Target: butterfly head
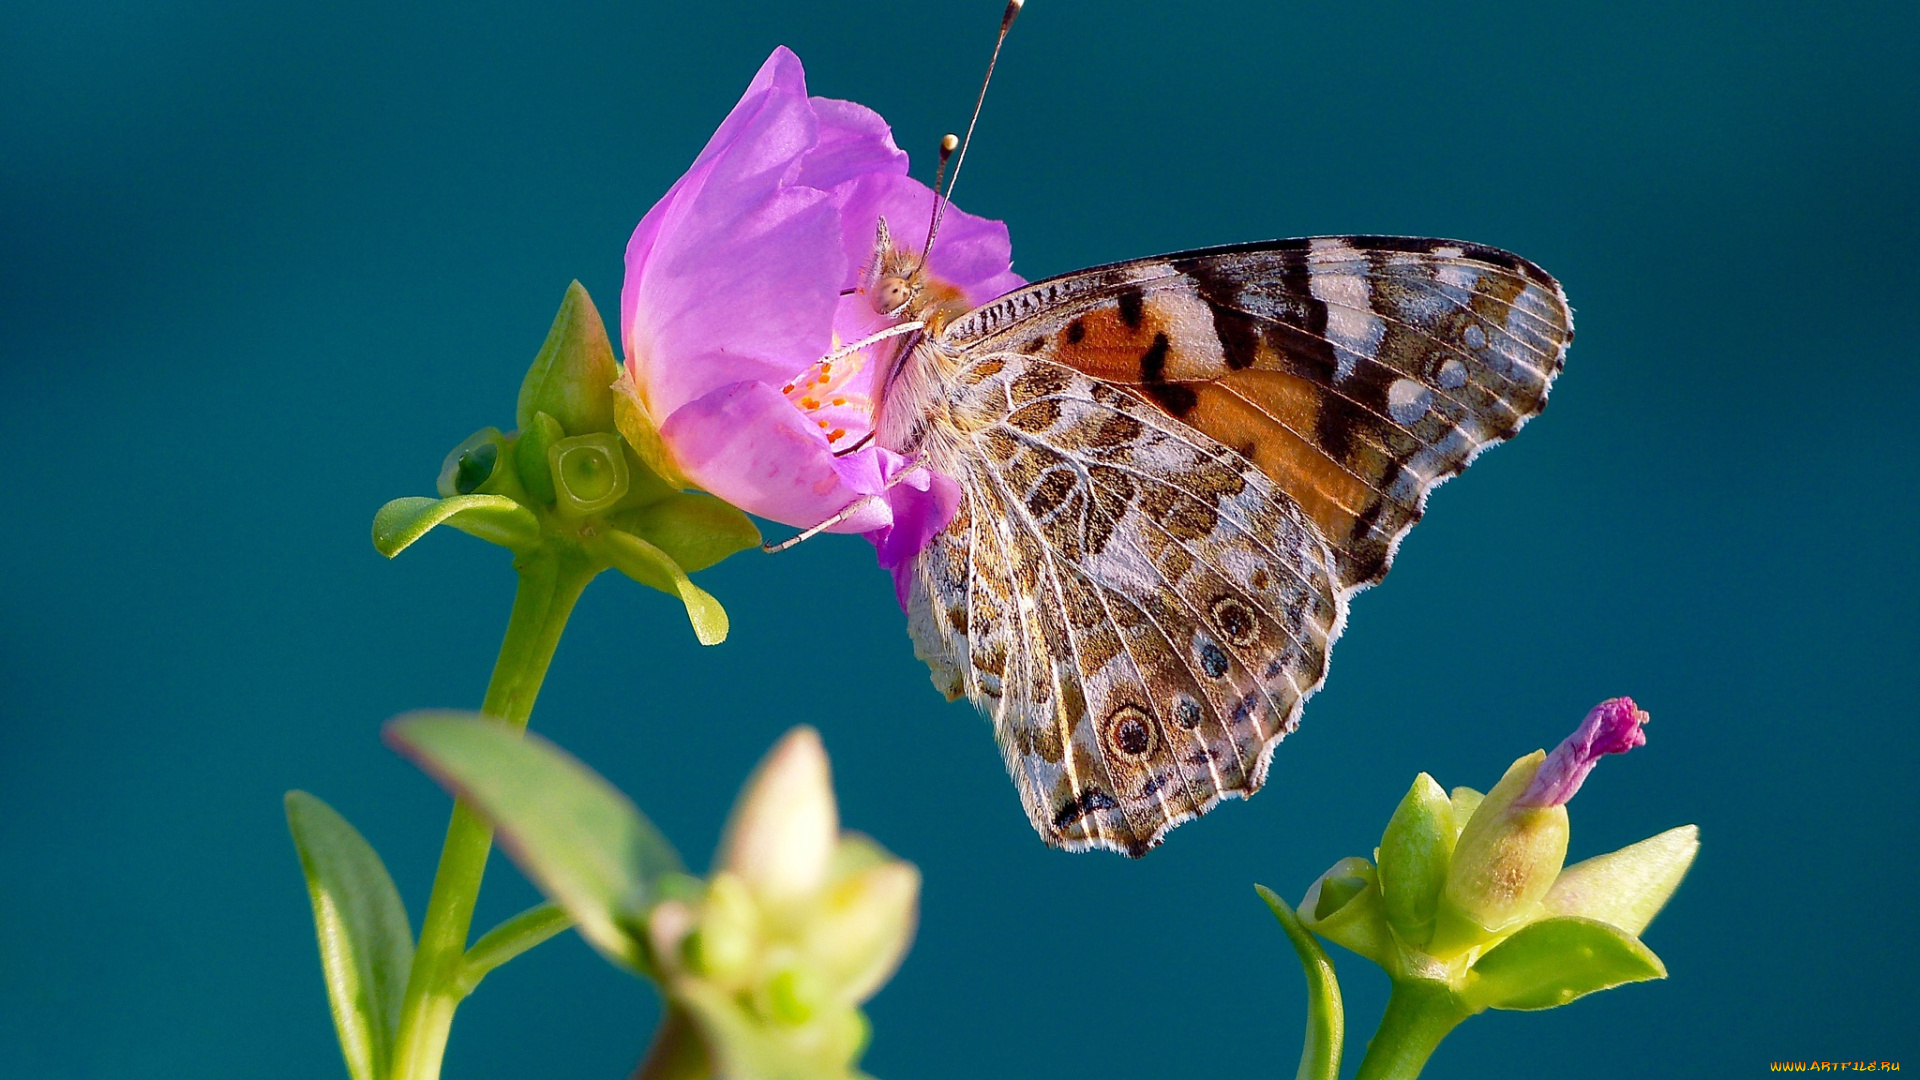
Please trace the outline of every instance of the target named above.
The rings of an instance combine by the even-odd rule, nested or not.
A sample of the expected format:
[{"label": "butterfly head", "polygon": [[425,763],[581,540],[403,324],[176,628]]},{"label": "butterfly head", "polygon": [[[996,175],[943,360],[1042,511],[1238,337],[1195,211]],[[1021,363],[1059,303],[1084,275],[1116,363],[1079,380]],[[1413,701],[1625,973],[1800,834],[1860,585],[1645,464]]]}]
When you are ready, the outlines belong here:
[{"label": "butterfly head", "polygon": [[950,319],[969,310],[970,306],[959,288],[929,273],[923,253],[893,243],[885,218],[877,222],[874,250],[861,288],[875,313],[888,318],[920,322],[934,333]]}]

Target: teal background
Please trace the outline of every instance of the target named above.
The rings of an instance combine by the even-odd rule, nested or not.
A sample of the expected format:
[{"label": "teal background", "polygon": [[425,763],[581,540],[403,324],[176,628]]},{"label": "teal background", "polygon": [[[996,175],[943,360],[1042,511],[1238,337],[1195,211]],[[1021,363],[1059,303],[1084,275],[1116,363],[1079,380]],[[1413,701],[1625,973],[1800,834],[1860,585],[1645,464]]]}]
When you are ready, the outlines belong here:
[{"label": "teal background", "polygon": [[[982,721],[932,692],[866,544],[828,537],[776,558],[745,554],[700,576],[733,614],[733,638],[702,650],[668,600],[614,577],[590,589],[561,648],[533,723],[629,790],[696,865],[703,865],[739,780],[789,724],[818,725],[834,758],[844,818],[923,868],[922,933],[903,970],[874,1002],[869,1070],[882,1077],[1291,1075],[1304,1001],[1298,967],[1251,883],[1295,897],[1336,858],[1366,853],[1415,772],[1485,788],[1514,756],[1558,741],[1597,699],[1629,692],[1654,714],[1648,748],[1604,764],[1573,805],[1575,858],[1697,821],[1704,853],[1648,940],[1674,975],[1546,1013],[1478,1017],[1441,1047],[1430,1077],[1750,1076],[1776,1059],[1916,1061],[1915,577],[1920,7],[1894,3],[1032,4],[1015,29],[958,200],[1009,223],[1025,276],[1214,243],[1328,231],[1464,237],[1520,251],[1565,280],[1580,333],[1545,417],[1438,495],[1386,585],[1358,599],[1330,676],[1258,797],[1181,829],[1144,861],[1046,851],[1029,831]],[[378,741],[381,721],[410,707],[478,704],[513,585],[504,552],[447,531],[387,563],[367,543],[371,513],[389,497],[430,492],[443,453],[478,426],[510,424],[515,390],[570,277],[615,312],[627,233],[692,158],[773,45],[800,53],[815,91],[879,108],[922,168],[939,133],[964,124],[998,4],[723,4],[73,3],[0,9],[0,476],[0,1075],[27,1077],[342,1076],[279,796],[295,786],[327,798],[383,852],[418,922],[446,814],[443,793]],[[568,935],[495,974],[458,1016],[448,1077],[624,1077],[652,1030],[656,999]],[[1340,952],[1356,1057],[1384,1002],[1384,977]],[[482,925],[533,901],[517,871],[497,860],[480,905]]]}]

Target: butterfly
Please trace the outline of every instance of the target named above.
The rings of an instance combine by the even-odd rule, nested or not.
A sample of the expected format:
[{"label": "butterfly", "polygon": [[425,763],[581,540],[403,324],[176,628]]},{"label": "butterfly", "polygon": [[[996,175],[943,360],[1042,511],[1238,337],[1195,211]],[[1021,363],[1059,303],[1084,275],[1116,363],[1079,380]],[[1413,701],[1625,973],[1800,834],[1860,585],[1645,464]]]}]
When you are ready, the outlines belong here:
[{"label": "butterfly", "polygon": [[910,636],[942,693],[970,699],[990,720],[1033,827],[1053,847],[1144,855],[1176,825],[1262,787],[1275,746],[1298,725],[1302,704],[1322,685],[1353,594],[1381,580],[1432,490],[1541,411],[1574,333],[1563,288],[1533,263],[1497,248],[1450,240],[1379,236],[1314,237],[1205,249],[1103,266],[1033,283],[975,309],[926,274],[923,257],[892,244],[883,225],[864,287],[877,311],[900,320],[878,388],[873,431],[878,443],[957,481],[962,496],[953,520],[916,556],[906,597]]}]

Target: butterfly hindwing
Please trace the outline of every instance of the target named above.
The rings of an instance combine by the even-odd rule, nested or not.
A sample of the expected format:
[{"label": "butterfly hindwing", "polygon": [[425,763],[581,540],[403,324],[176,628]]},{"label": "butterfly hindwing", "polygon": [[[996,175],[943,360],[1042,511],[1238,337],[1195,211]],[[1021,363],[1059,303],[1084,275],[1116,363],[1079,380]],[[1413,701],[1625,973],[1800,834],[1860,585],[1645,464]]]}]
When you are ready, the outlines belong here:
[{"label": "butterfly hindwing", "polygon": [[1300,703],[1319,684],[1342,611],[1325,545],[1300,509],[1246,460],[1135,397],[1048,360],[975,351],[952,388],[953,441],[929,440],[930,465],[961,480],[964,502],[954,522],[923,552],[909,596],[910,626],[942,689],[971,697],[991,718],[1036,830],[1058,847],[1102,846],[1140,855],[1174,826],[1228,797],[1249,794],[1262,783],[1273,745],[1296,724]]},{"label": "butterfly hindwing", "polygon": [[1458,473],[1481,449],[1509,437],[1542,408],[1572,336],[1571,316],[1558,283],[1529,262],[1497,249],[1454,241],[1390,237],[1323,237],[1200,251],[1110,266],[1036,283],[969,314],[947,330],[945,344],[964,353],[1007,351],[1054,360],[1126,390],[1248,458],[1306,512],[1335,551],[1338,584],[1351,590],[1383,577],[1399,540],[1419,517],[1431,487]]}]

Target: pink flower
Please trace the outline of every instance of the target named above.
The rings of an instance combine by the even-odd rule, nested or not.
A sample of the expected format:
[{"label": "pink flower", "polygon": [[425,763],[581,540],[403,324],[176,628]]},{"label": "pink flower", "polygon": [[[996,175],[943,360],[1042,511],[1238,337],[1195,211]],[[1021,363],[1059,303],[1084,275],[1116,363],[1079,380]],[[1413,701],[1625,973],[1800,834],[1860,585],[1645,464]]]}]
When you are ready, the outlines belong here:
[{"label": "pink flower", "polygon": [[1536,807],[1563,806],[1575,795],[1601,756],[1626,752],[1647,742],[1643,729],[1649,718],[1629,697],[1606,700],[1591,710],[1578,728],[1549,754],[1524,792],[1515,801],[1516,805]]},{"label": "pink flower", "polygon": [[[883,215],[897,244],[916,244],[925,236],[934,202],[930,189],[907,175],[908,163],[879,115],[855,103],[807,96],[800,60],[784,47],[775,50],[692,166],[640,223],[628,246],[620,320],[629,393],[657,428],[670,463],[694,484],[753,514],[797,527],[812,527],[861,502],[858,512],[831,531],[865,533],[904,594],[904,572],[911,559],[951,518],[959,497],[955,481],[871,443],[844,456],[869,433],[876,366],[864,352],[823,365],[829,352],[887,326],[858,288]],[[929,272],[980,304],[1024,283],[1011,270],[1006,226],[948,209],[929,263]]]}]

